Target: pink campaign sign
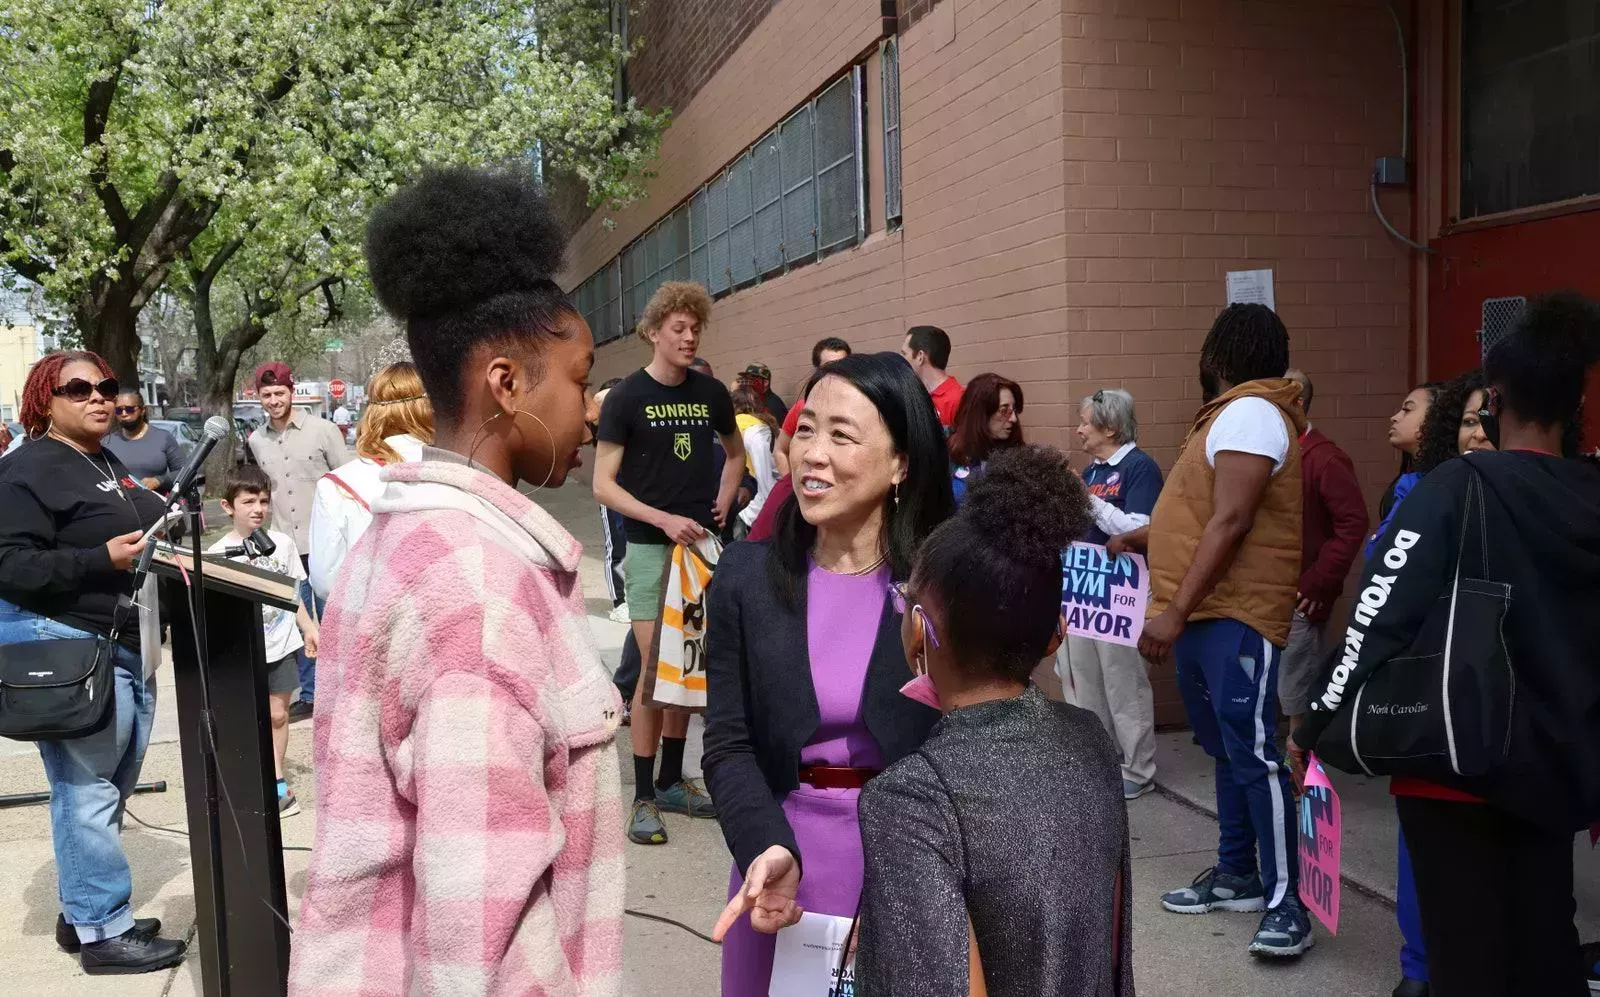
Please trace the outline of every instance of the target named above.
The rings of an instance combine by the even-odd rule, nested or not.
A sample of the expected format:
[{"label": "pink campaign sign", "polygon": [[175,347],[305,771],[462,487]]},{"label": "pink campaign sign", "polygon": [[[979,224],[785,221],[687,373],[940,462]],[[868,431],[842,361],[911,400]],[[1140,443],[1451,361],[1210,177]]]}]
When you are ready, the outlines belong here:
[{"label": "pink campaign sign", "polygon": [[1148,574],[1143,555],[1125,553],[1112,559],[1103,545],[1077,542],[1062,553],[1063,575],[1063,594],[1062,611],[1070,634],[1099,641],[1137,647],[1144,621],[1148,594]]},{"label": "pink campaign sign", "polygon": [[1299,892],[1301,900],[1333,934],[1337,934],[1340,900],[1341,819],[1340,802],[1319,760],[1312,753],[1308,758],[1305,789],[1300,802],[1299,858],[1300,865]]}]

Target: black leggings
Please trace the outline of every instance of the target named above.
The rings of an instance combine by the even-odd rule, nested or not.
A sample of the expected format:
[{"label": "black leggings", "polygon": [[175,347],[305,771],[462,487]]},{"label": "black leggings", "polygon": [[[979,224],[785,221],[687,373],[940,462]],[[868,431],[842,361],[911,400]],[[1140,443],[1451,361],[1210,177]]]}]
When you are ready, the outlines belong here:
[{"label": "black leggings", "polygon": [[1586,974],[1580,960],[1573,893],[1573,835],[1546,830],[1486,805],[1404,796],[1397,798],[1401,824],[1412,859],[1433,997],[1587,997]]}]

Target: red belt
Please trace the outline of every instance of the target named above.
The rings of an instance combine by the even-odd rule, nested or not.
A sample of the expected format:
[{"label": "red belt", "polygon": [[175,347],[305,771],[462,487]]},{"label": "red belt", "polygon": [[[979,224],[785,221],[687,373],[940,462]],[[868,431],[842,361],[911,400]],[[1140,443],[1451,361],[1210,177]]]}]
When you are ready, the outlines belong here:
[{"label": "red belt", "polygon": [[879,769],[830,766],[803,766],[798,773],[800,781],[816,788],[839,789],[860,789],[873,777],[879,773]]}]

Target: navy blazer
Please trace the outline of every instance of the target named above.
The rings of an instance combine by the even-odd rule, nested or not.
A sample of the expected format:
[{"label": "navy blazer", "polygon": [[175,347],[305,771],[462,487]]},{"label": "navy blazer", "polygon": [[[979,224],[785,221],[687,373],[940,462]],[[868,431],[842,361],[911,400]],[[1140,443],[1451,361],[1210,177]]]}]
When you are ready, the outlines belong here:
[{"label": "navy blazer", "polygon": [[[740,542],[723,550],[707,595],[707,667],[708,691],[703,768],[724,837],[741,873],[767,848],[780,844],[804,861],[780,802],[799,785],[800,754],[820,726],[820,713],[810,669],[805,610],[787,607],[772,589],[767,577],[770,543]],[[913,677],[906,663],[900,634],[901,618],[885,594],[863,694],[863,719],[888,766],[920,747],[940,713],[901,694],[899,689]]]}]

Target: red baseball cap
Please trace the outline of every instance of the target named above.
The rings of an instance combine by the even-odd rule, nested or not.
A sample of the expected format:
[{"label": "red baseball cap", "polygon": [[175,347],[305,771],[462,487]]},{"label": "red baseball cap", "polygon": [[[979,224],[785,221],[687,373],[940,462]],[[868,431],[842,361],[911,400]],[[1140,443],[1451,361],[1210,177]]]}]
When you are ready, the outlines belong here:
[{"label": "red baseball cap", "polygon": [[292,389],[294,384],[293,375],[288,365],[280,361],[271,361],[259,365],[254,374],[254,381],[257,394],[263,386],[283,386]]}]

